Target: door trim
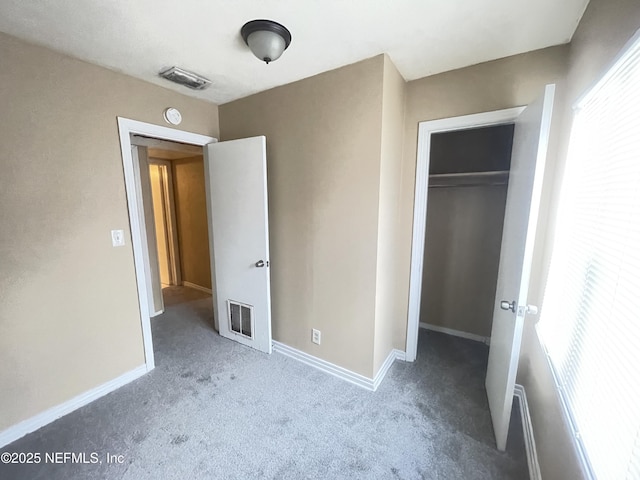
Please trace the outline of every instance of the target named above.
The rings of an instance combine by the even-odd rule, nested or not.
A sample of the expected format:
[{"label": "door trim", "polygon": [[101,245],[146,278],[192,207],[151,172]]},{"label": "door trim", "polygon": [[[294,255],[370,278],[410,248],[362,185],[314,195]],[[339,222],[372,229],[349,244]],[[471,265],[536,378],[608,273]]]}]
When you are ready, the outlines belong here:
[{"label": "door trim", "polygon": [[[152,205],[146,205],[145,198],[150,199],[152,195],[149,171],[146,167],[147,163],[147,148],[133,144],[131,149],[133,162],[134,180],[139,189],[134,194],[137,198],[138,209],[135,213],[143,227],[141,231],[141,240],[144,247],[142,251],[145,278],[148,286],[147,291],[147,299],[151,318],[163,313],[164,307],[161,295],[161,285],[159,276],[155,278],[156,269],[158,265],[158,257],[156,237],[156,233],[153,223],[154,219]],[[160,309],[156,303],[156,293],[160,293]]]},{"label": "door trim", "polygon": [[419,126],[414,199],[414,208],[410,274],[408,314],[407,323],[406,360],[411,362],[416,360],[420,315],[420,310],[424,256],[424,248],[427,214],[428,179],[431,141],[431,134],[487,126],[493,126],[513,122],[526,107],[522,106],[512,108],[449,118],[420,122]]},{"label": "door trim", "polygon": [[147,299],[149,289],[145,274],[144,251],[146,247],[143,241],[142,232],[144,225],[143,220],[139,214],[140,187],[136,181],[134,173],[134,164],[131,149],[130,135],[135,134],[165,140],[178,142],[201,146],[211,143],[218,142],[216,138],[129,119],[121,117],[117,117],[126,193],[131,233],[131,239],[134,258],[134,265],[137,283],[138,302],[140,310],[146,369],[150,372],[155,366],[151,329],[150,314]]}]

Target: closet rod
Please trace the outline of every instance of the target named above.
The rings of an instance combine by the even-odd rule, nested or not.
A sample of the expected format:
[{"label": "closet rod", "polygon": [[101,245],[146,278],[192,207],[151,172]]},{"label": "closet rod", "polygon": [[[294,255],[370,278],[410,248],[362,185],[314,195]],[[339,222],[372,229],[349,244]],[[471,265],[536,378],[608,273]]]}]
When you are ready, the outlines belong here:
[{"label": "closet rod", "polygon": [[429,188],[459,187],[466,186],[498,186],[508,184],[509,171],[505,170],[502,171],[468,172],[461,173],[429,174]]},{"label": "closet rod", "polygon": [[444,188],[463,187],[467,187],[490,186],[506,186],[509,182],[504,181],[502,182],[491,182],[467,183],[463,183],[455,184],[457,183],[445,184],[429,184],[427,188]]},{"label": "closet rod", "polygon": [[499,170],[497,171],[486,171],[470,172],[448,173],[439,173],[429,174],[429,178],[462,178],[475,177],[480,178],[499,177],[508,176],[510,170]]}]

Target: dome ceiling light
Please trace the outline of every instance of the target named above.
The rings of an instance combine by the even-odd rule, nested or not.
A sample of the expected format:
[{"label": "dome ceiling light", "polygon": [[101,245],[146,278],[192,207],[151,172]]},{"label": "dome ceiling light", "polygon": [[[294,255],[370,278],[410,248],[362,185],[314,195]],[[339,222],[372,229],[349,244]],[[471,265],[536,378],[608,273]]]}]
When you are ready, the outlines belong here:
[{"label": "dome ceiling light", "polygon": [[280,24],[274,21],[261,19],[247,22],[241,29],[241,34],[245,42],[249,47],[255,56],[267,64],[278,59],[291,43],[291,34],[287,28]]}]

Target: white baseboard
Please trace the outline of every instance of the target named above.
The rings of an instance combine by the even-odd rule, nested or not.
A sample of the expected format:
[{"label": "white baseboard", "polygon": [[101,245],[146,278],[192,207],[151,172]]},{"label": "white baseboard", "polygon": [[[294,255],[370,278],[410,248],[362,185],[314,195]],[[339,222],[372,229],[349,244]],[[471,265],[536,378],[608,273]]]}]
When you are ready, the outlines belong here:
[{"label": "white baseboard", "polygon": [[538,460],[535,439],[533,433],[532,424],[528,404],[524,387],[522,385],[516,384],[514,388],[514,394],[519,400],[524,440],[530,479],[533,480],[540,480],[542,479]]},{"label": "white baseboard", "polygon": [[141,365],[133,370],[81,394],[63,403],[46,410],[34,416],[8,428],[0,433],[0,447],[3,447],[22,437],[95,400],[125,385],[147,373],[147,369],[146,365]]},{"label": "white baseboard", "polygon": [[490,345],[490,337],[486,337],[453,329],[451,329],[426,323],[420,322],[419,324],[420,328],[447,334],[450,335],[468,339],[481,342]]},{"label": "white baseboard", "polygon": [[369,378],[306,353],[299,350],[276,341],[273,341],[273,350],[282,354],[290,357],[324,372],[363,388],[371,391],[375,391],[396,359],[404,359],[406,353],[398,350],[392,350],[373,380]]},{"label": "white baseboard", "polygon": [[212,289],[201,286],[187,281],[183,281],[182,284],[183,286],[197,290],[210,294],[212,294]]},{"label": "white baseboard", "polygon": [[406,353],[397,349],[393,349],[389,354],[378,371],[374,377],[373,382],[373,390],[375,391],[379,386],[386,375],[388,371],[392,366],[395,360],[400,360],[405,361],[406,357]]}]

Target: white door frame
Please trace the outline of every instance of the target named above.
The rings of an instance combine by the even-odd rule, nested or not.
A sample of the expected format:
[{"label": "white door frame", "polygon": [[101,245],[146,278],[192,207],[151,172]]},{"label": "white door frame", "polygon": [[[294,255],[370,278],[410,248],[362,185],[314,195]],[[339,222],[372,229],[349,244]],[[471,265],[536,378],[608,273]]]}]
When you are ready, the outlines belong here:
[{"label": "white door frame", "polygon": [[[141,231],[141,239],[144,246],[142,252],[145,278],[148,286],[147,295],[150,316],[154,317],[163,313],[164,308],[161,290],[161,284],[158,269],[158,258],[157,245],[152,202],[147,202],[152,196],[149,172],[147,168],[147,147],[138,146],[134,143],[131,148],[135,183],[139,188],[139,192],[136,192],[138,199],[138,209],[136,213],[141,223],[144,227]],[[159,299],[159,305],[155,301]]]},{"label": "white door frame", "polygon": [[141,202],[142,198],[140,188],[136,181],[131,146],[130,134],[141,135],[149,137],[201,146],[211,143],[218,142],[216,138],[133,120],[121,117],[117,117],[125,184],[131,231],[131,235],[138,294],[138,302],[140,310],[146,367],[148,372],[155,367],[151,329],[150,314],[147,299],[149,287],[145,275],[144,250],[146,246],[143,241],[142,230],[144,226],[143,219],[140,215]]},{"label": "white door frame", "polygon": [[512,108],[449,118],[420,122],[419,124],[414,201],[413,229],[411,258],[406,348],[406,361],[415,361],[417,353],[424,257],[425,236],[427,217],[427,206],[431,137],[432,133],[438,133],[511,123],[518,117],[525,107]]}]

